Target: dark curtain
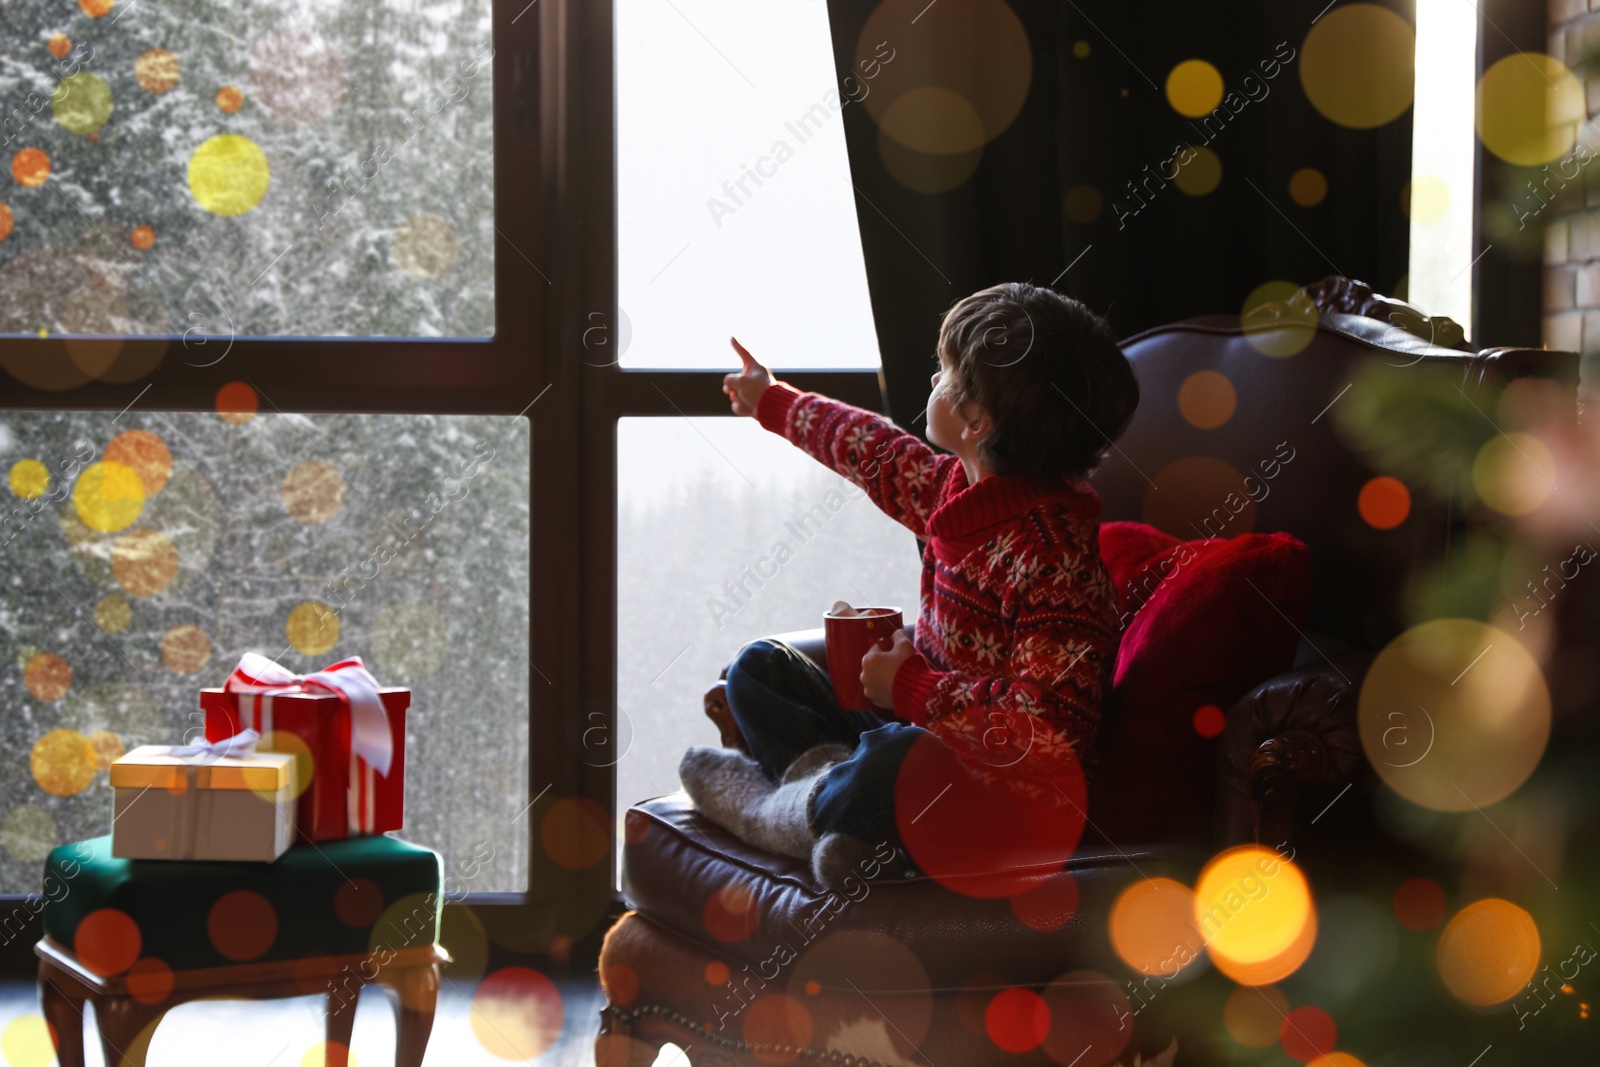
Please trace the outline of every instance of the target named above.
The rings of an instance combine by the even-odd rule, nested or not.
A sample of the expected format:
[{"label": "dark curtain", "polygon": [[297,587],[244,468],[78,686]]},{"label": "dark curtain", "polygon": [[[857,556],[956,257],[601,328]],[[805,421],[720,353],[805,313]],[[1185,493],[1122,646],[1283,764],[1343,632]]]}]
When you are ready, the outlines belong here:
[{"label": "dark curtain", "polygon": [[[1198,314],[1240,313],[1249,294],[1268,280],[1306,283],[1336,272],[1367,281],[1381,292],[1403,294],[1409,226],[1403,199],[1410,172],[1410,109],[1376,128],[1348,129],[1319,114],[1302,88],[1300,58],[1307,33],[1332,5],[1315,2],[1144,3],[1104,0],[887,0],[877,5],[831,0],[828,4],[859,223],[891,417],[910,427],[926,405],[939,320],[954,299],[1000,281],[1021,280],[1056,288],[1107,316],[1118,336]],[[1194,58],[1212,64],[1230,96],[1206,119],[1187,119],[1168,102],[1167,78],[1176,66]],[[1170,179],[1179,146],[1206,147],[1221,164],[1221,180],[1204,195],[1189,195]],[[1327,196],[1313,206],[1298,205],[1289,193],[1291,175],[1310,167],[1326,178]],[[971,116],[951,92],[970,101],[986,124],[974,136]],[[1005,105],[1016,84],[1026,93],[1016,109]],[[1388,6],[1414,25],[1411,3]],[[1191,159],[1187,177],[1204,178]]]}]

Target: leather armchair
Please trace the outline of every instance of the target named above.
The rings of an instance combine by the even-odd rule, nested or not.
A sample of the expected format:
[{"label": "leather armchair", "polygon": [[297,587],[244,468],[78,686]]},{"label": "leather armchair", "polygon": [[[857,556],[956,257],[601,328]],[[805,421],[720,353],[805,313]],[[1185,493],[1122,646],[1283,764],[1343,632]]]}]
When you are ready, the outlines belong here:
[{"label": "leather armchair", "polygon": [[[1211,853],[1180,841],[1086,841],[1052,869],[1038,871],[1041,887],[1063,868],[1076,884],[1076,901],[1057,900],[1058,915],[1028,914],[1007,901],[975,899],[887,869],[863,877],[861,898],[834,904],[799,862],[759,853],[701,817],[681,794],[639,804],[626,814],[624,893],[632,908],[607,935],[599,974],[607,997],[596,1061],[604,1066],[649,1064],[666,1040],[687,1049],[691,1063],[998,1064],[1102,1065],[1160,1052],[1183,1027],[1177,994],[1157,999],[1151,1012],[1133,1012],[1123,987],[1140,978],[1113,953],[1107,931],[1111,905],[1127,884],[1162,874],[1190,881]],[[1184,538],[1283,529],[1308,544],[1314,596],[1296,667],[1258,685],[1230,708],[1218,749],[1211,849],[1249,842],[1302,848],[1301,863],[1313,875],[1383,851],[1389,836],[1373,824],[1368,797],[1376,781],[1360,744],[1356,710],[1362,676],[1375,653],[1404,628],[1404,591],[1422,568],[1444,557],[1470,516],[1419,494],[1405,523],[1379,531],[1361,520],[1355,501],[1375,472],[1341,439],[1328,412],[1345,398],[1359,366],[1377,362],[1389,374],[1440,374],[1470,397],[1488,399],[1509,380],[1532,375],[1576,387],[1577,355],[1543,350],[1467,348],[1456,326],[1343,278],[1331,278],[1265,315],[1190,320],[1146,331],[1122,342],[1142,385],[1141,409],[1093,479],[1109,519],[1141,519]],[[1051,1014],[1050,1034],[1030,1053],[1005,1053],[985,1031],[984,1008],[1001,989],[1039,990]],[[1267,493],[1223,529],[1202,528],[1217,500],[1282,442],[1295,451]],[[1214,428],[1200,428],[1179,416],[1178,391],[1199,370],[1222,374],[1236,393],[1236,413]],[[825,667],[820,631],[781,635]],[[1191,1043],[1178,1062],[1209,1063],[1205,1047]]]}]

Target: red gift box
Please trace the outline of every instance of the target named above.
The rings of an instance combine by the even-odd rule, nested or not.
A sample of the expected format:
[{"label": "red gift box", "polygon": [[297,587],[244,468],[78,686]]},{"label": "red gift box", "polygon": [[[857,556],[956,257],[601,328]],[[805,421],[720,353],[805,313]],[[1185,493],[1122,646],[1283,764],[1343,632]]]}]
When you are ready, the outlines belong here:
[{"label": "red gift box", "polygon": [[310,781],[299,798],[296,813],[297,830],[302,840],[323,841],[399,830],[403,827],[405,712],[411,700],[408,688],[380,687],[356,656],[310,675],[296,676],[268,658],[247,652],[223,688],[201,689],[199,703],[205,714],[206,740],[217,741],[251,728],[262,735],[261,751],[290,751],[271,742],[273,732],[292,734],[308,746],[312,763]]}]

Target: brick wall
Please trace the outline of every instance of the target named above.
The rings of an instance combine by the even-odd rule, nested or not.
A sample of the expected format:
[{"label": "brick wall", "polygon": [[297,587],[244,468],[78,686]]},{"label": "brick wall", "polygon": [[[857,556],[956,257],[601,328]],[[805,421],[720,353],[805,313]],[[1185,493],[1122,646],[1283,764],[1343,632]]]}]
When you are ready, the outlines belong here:
[{"label": "brick wall", "polygon": [[[1543,338],[1547,348],[1583,352],[1586,388],[1600,369],[1600,167],[1590,165],[1581,178],[1562,189],[1540,190],[1550,202],[1540,215],[1546,215]],[[1548,0],[1549,54],[1581,72],[1585,59],[1600,58],[1600,0]],[[1600,113],[1600,75],[1590,74],[1585,82],[1587,113],[1591,118]],[[1589,132],[1581,140],[1600,157],[1600,138]],[[1525,186],[1521,191],[1527,203],[1534,203],[1534,192]]]}]

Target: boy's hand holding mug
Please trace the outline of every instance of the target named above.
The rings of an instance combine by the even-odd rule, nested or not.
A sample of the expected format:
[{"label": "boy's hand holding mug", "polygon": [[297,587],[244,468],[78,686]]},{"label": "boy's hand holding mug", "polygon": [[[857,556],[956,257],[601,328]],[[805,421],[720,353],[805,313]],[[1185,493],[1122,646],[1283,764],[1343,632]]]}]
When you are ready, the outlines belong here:
[{"label": "boy's hand holding mug", "polygon": [[745,348],[734,338],[730,338],[730,342],[740,357],[743,365],[741,371],[724,375],[723,391],[731,398],[732,411],[734,415],[753,416],[761,396],[773,380],[768,370],[757,362]]},{"label": "boy's hand holding mug", "polygon": [[886,651],[876,642],[867,650],[861,662],[861,680],[863,691],[872,703],[882,709],[893,710],[893,685],[896,672],[903,661],[916,651],[905,629],[897,629],[892,636],[892,647]]}]

